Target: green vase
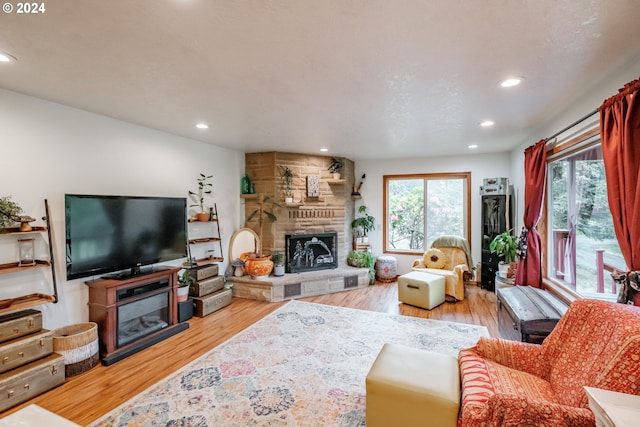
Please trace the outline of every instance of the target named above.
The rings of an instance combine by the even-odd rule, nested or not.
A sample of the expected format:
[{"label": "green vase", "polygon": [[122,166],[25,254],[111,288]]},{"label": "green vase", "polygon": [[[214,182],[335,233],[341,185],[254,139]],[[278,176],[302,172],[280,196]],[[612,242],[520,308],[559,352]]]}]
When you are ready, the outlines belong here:
[{"label": "green vase", "polygon": [[248,176],[247,175],[243,175],[241,179],[241,194],[249,194],[250,192],[250,181]]}]

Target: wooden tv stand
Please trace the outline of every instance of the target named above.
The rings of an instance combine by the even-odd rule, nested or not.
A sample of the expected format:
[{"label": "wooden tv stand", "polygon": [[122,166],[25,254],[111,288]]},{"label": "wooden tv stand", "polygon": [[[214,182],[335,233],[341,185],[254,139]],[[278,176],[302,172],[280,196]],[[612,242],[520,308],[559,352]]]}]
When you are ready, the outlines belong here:
[{"label": "wooden tv stand", "polygon": [[157,271],[132,277],[124,280],[108,279],[99,279],[86,282],[89,287],[89,320],[98,324],[100,350],[100,354],[103,365],[109,365],[133,354],[182,331],[189,328],[189,323],[179,323],[177,309],[177,274],[180,267],[165,267]]}]

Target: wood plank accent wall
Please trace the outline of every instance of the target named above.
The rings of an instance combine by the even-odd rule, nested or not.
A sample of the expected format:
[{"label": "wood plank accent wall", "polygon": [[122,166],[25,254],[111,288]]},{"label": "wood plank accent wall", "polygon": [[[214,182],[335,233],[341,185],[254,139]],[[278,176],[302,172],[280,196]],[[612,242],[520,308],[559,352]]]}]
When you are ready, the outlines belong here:
[{"label": "wood plank accent wall", "polygon": [[[354,162],[342,157],[344,164],[340,180],[336,181],[328,170],[331,157],[302,154],[274,152],[245,153],[245,171],[254,185],[256,193],[271,196],[283,207],[276,210],[277,221],[273,223],[265,222],[263,230],[263,252],[270,253],[274,250],[285,250],[285,234],[302,234],[332,232],[338,232],[338,248],[339,266],[346,266],[346,258],[351,249],[352,241],[352,233],[350,225],[354,217],[354,200],[350,197],[354,184]],[[294,173],[292,188],[294,203],[288,206],[284,203],[283,185],[280,173],[280,165],[289,167]],[[320,196],[316,198],[308,198],[306,184],[308,175],[319,175],[320,187]],[[257,206],[256,199],[246,198],[245,203],[245,219]],[[253,219],[247,226],[259,233],[259,224]]]}]

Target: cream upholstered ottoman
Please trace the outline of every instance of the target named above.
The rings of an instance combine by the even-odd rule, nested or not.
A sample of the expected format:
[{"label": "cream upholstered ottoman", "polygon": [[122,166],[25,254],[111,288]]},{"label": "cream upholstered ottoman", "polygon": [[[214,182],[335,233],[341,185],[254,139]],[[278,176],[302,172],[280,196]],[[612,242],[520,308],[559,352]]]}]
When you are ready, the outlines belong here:
[{"label": "cream upholstered ottoman", "polygon": [[414,426],[435,427],[457,426],[460,398],[460,384],[458,363],[455,357],[405,346],[386,343],[383,347],[373,364],[366,378],[366,427]]},{"label": "cream upholstered ottoman", "polygon": [[445,278],[439,275],[418,271],[412,271],[403,275],[398,278],[398,299],[404,303],[424,308],[431,309],[441,304],[445,301]]}]

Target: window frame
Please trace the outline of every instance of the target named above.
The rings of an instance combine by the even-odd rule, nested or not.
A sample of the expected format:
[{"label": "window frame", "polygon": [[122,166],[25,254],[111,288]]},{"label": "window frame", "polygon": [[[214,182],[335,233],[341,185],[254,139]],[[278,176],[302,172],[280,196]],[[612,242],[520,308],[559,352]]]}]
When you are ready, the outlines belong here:
[{"label": "window frame", "polygon": [[[445,173],[400,174],[388,175],[383,175],[383,253],[387,254],[408,255],[422,255],[425,249],[421,251],[405,250],[394,250],[388,248],[388,219],[389,215],[388,190],[388,181],[395,179],[415,179],[432,180],[455,179],[464,179],[466,186],[465,202],[463,200],[463,208],[465,211],[466,220],[464,220],[465,237],[469,243],[470,247],[472,243],[471,236],[471,172],[447,172]],[[425,205],[425,213],[426,211],[426,203]]]},{"label": "window frame", "polygon": [[[547,174],[547,178],[545,182],[545,192],[542,209],[541,217],[537,227],[541,240],[543,250],[541,256],[542,282],[544,288],[569,304],[575,300],[585,298],[565,284],[549,275],[550,259],[550,246],[553,242],[553,238],[549,236],[549,211],[550,195],[548,189],[549,179]],[[557,160],[574,155],[580,151],[601,144],[599,121],[593,127],[585,130],[581,133],[563,142],[551,146],[547,148],[547,157],[546,166],[548,169],[550,163]],[[613,297],[602,294],[598,299],[611,300]]]}]

